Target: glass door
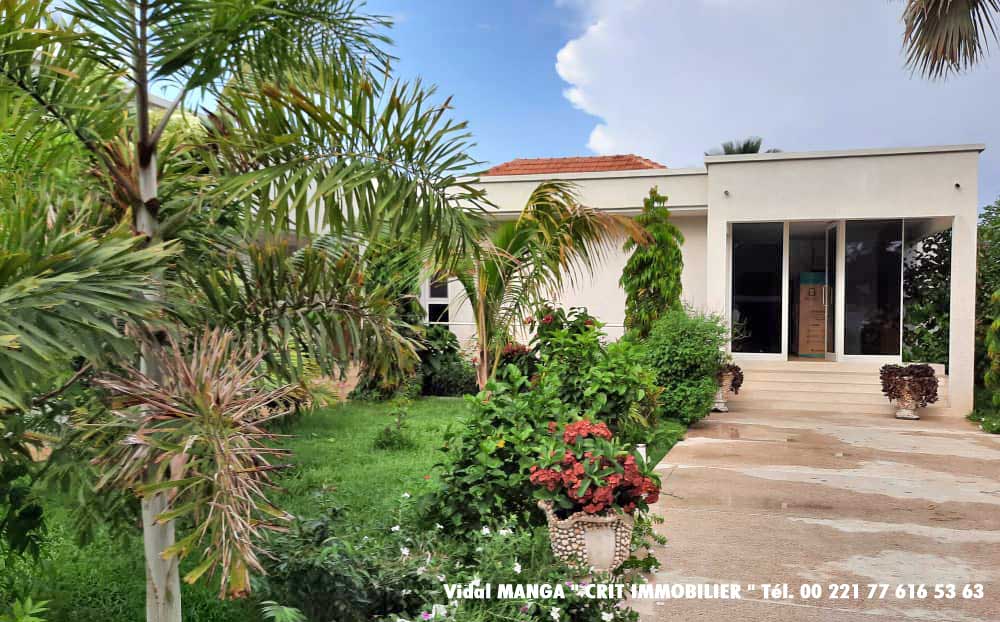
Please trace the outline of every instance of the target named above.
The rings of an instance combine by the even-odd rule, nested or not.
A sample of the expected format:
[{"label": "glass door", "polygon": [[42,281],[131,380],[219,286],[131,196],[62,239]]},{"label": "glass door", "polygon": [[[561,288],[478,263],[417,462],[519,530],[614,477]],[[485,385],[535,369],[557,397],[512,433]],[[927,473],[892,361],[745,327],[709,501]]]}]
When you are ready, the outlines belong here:
[{"label": "glass door", "polygon": [[825,275],[824,304],[826,320],[826,360],[836,360],[836,309],[837,241],[838,227],[836,223],[827,227],[826,231],[825,258]]},{"label": "glass door", "polygon": [[846,355],[876,355],[896,358],[900,355],[901,333],[903,234],[902,220],[854,220],[846,222],[845,239],[845,333],[844,350]]},{"label": "glass door", "polygon": [[740,353],[765,354],[778,354],[782,352],[782,283],[784,248],[784,222],[766,222],[762,223],[732,223],[732,306],[731,310],[732,328],[732,351]]}]

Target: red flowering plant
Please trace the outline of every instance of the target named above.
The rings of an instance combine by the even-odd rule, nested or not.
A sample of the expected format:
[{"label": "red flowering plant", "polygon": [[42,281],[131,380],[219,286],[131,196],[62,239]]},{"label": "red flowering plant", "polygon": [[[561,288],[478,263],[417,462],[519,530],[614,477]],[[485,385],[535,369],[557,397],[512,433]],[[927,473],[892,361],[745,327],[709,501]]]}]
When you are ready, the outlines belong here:
[{"label": "red flowering plant", "polygon": [[660,479],[643,459],[630,451],[617,441],[605,423],[582,419],[565,425],[560,432],[558,424],[548,426],[554,435],[550,443],[540,449],[541,459],[530,468],[530,482],[536,486],[535,497],[552,503],[557,516],[564,518],[581,511],[590,514],[604,514],[615,511],[632,513],[636,510],[645,510],[659,499]]}]

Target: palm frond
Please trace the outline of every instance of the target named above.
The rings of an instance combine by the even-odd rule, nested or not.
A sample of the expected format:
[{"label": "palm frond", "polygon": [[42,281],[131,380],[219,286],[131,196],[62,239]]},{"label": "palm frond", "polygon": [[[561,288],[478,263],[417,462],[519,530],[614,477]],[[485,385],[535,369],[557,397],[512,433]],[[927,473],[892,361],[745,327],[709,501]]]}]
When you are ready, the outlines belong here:
[{"label": "palm frond", "polygon": [[0,409],[27,409],[32,395],[41,394],[73,374],[72,362],[79,358],[94,361],[111,352],[131,352],[121,332],[120,321],[146,316],[156,307],[144,299],[155,286],[154,273],[173,254],[170,248],[160,245],[142,248],[143,240],[119,229],[99,237],[70,218],[68,208],[44,205],[31,192],[21,194],[14,205],[0,209],[0,334]]},{"label": "palm frond", "polygon": [[172,492],[170,503],[155,519],[161,523],[184,517],[193,521],[191,532],[160,553],[166,558],[184,558],[197,550],[199,562],[184,578],[189,584],[218,571],[220,578],[220,596],[240,597],[250,592],[250,572],[263,572],[259,558],[262,533],[282,530],[290,515],[276,508],[267,498],[271,472],[283,467],[272,461],[286,457],[289,452],[265,445],[277,436],[266,429],[267,422],[288,413],[279,406],[294,388],[288,385],[269,391],[257,390],[258,368],[264,352],[239,343],[232,332],[217,330],[205,333],[185,347],[171,339],[167,347],[156,349],[163,381],[158,381],[131,367],[124,375],[110,375],[95,380],[97,385],[111,392],[117,405],[117,418],[107,426],[120,438],[97,461],[104,471],[98,487],[120,486],[134,490],[139,496]]},{"label": "palm frond", "polygon": [[929,78],[942,78],[950,73],[966,70],[981,61],[989,49],[989,38],[996,39],[998,34],[996,26],[1000,11],[1000,0],[908,0],[903,16],[905,26],[904,39],[907,66]]}]

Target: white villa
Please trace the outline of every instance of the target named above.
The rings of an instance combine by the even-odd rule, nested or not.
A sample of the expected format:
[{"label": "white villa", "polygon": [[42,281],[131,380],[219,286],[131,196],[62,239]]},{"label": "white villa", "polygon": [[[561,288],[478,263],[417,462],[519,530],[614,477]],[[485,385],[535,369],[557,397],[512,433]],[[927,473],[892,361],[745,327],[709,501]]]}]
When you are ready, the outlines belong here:
[{"label": "white villa", "polygon": [[[972,409],[975,298],[978,159],[984,144],[925,147],[737,155],[704,157],[704,167],[673,169],[634,155],[514,160],[489,169],[479,180],[501,219],[517,217],[532,189],[541,181],[556,179],[577,183],[583,204],[624,214],[637,214],[651,186],[668,196],[670,215],[684,235],[683,299],[692,307],[717,313],[744,326],[743,337],[730,345],[734,359],[746,370],[746,382],[736,407],[806,409],[879,413],[892,411],[878,389],[878,366],[902,360],[904,251],[926,234],[952,228],[949,358],[947,377],[942,364],[942,399],[934,411],[964,415]],[[618,283],[627,256],[620,252],[609,257],[600,273],[560,297],[564,306],[584,306],[603,320],[612,339],[622,334],[625,296]],[[460,303],[460,289],[454,284],[427,286],[421,297],[432,318],[448,324],[461,339],[471,337],[471,312]]]}]

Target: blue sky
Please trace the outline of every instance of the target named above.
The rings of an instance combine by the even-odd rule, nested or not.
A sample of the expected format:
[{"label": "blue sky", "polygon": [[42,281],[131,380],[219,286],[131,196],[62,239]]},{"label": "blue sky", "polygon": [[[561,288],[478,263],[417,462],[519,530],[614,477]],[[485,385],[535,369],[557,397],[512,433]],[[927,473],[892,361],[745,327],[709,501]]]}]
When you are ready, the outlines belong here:
[{"label": "blue sky", "polygon": [[586,139],[595,121],[592,116],[573,107],[563,96],[565,85],[555,71],[556,53],[579,29],[571,12],[555,6],[551,1],[527,0],[470,1],[440,0],[371,0],[366,8],[371,12],[391,16],[395,22],[391,35],[396,43],[392,53],[400,59],[396,66],[398,75],[408,78],[418,76],[438,86],[440,95],[454,95],[455,117],[468,120],[478,146],[474,154],[478,159],[497,163],[513,158],[587,154]]},{"label": "blue sky", "polygon": [[477,144],[474,155],[490,164],[516,158],[635,152],[675,167],[699,165],[704,151],[724,140],[756,134],[785,151],[986,142],[980,170],[980,203],[994,200],[1000,193],[1000,116],[995,112],[1000,101],[1000,51],[975,71],[937,83],[914,77],[902,66],[900,13],[904,3],[884,0],[615,0],[369,0],[368,10],[393,16],[397,75],[438,84],[440,95],[454,95],[455,117],[468,120]]}]

